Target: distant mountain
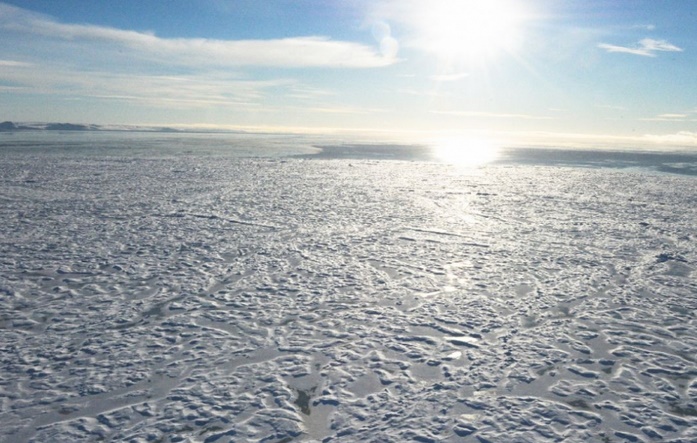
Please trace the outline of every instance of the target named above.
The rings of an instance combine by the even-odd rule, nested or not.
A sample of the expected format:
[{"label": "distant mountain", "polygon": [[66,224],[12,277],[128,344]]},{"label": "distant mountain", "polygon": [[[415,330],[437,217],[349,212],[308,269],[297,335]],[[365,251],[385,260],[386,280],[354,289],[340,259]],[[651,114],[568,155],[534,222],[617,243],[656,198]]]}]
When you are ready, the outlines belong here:
[{"label": "distant mountain", "polygon": [[113,124],[100,125],[96,124],[84,124],[45,122],[17,123],[10,121],[5,121],[0,123],[0,132],[25,131],[23,130],[34,131],[98,131],[121,132],[148,132],[171,133],[214,133],[239,132],[241,131],[205,129],[181,129],[164,126],[117,125]]},{"label": "distant mountain", "polygon": [[88,131],[111,130],[113,129],[103,128],[99,125],[89,124],[57,123],[36,123],[20,124],[10,121],[5,121],[0,124],[0,132],[5,132],[25,130],[36,130],[63,131]]},{"label": "distant mountain", "polygon": [[22,125],[9,121],[5,121],[0,123],[0,132],[4,132],[24,130],[28,130],[43,129],[33,126]]},{"label": "distant mountain", "polygon": [[70,124],[72,123],[49,123],[43,128],[46,130],[76,131],[100,130],[100,128],[96,125]]},{"label": "distant mountain", "polygon": [[14,123],[10,121],[5,121],[1,123],[0,124],[0,131],[10,131],[17,130],[17,125]]}]

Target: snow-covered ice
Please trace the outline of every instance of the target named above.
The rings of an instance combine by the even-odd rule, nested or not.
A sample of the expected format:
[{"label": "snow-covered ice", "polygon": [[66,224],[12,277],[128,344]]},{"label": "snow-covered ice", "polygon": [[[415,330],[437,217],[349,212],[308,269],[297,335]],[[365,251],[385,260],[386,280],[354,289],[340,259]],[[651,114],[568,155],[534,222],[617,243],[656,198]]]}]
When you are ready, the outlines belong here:
[{"label": "snow-covered ice", "polygon": [[87,155],[0,149],[0,440],[10,442],[134,441],[203,442],[417,441],[422,442],[697,441],[697,182],[693,176],[629,170],[505,164],[472,169],[424,161],[282,157],[244,158],[207,153]]}]

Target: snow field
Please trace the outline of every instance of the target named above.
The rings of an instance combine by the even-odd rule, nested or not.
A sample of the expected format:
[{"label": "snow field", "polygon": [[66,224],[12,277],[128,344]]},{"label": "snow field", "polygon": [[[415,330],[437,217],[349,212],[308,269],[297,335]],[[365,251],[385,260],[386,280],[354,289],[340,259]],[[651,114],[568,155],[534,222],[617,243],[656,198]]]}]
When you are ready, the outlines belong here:
[{"label": "snow field", "polygon": [[626,171],[501,165],[471,171],[436,163],[385,161],[281,159],[236,159],[206,156],[86,158],[7,154],[0,172],[0,393],[1,441],[161,441],[165,442],[416,441],[424,442],[689,441],[697,440],[697,284],[695,280],[697,197],[694,177]]}]

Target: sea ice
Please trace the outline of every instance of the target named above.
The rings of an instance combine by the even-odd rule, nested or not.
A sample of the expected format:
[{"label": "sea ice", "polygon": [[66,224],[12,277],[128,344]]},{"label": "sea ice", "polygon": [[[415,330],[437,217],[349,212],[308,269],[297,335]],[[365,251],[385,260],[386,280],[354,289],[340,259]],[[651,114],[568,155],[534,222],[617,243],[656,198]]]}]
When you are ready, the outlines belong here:
[{"label": "sea ice", "polygon": [[695,177],[624,170],[522,165],[496,165],[473,170],[424,161],[239,158],[209,155],[87,156],[14,152],[0,151],[0,378],[0,439],[5,442],[142,441],[196,442],[385,441],[694,441],[697,424],[697,285],[692,277],[697,263]]}]

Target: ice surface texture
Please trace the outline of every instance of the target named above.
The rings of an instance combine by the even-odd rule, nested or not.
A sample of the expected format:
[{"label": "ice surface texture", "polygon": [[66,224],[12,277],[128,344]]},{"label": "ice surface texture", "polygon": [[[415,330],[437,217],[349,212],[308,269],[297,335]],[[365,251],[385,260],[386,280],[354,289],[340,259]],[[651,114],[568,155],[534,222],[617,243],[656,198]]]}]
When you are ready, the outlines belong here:
[{"label": "ice surface texture", "polygon": [[545,442],[697,441],[697,228],[697,195],[694,178],[627,171],[503,165],[469,172],[443,164],[390,161],[220,158],[190,155],[173,158],[51,157],[3,154],[0,175],[0,438],[4,442],[145,441],[182,442],[402,441]]}]

